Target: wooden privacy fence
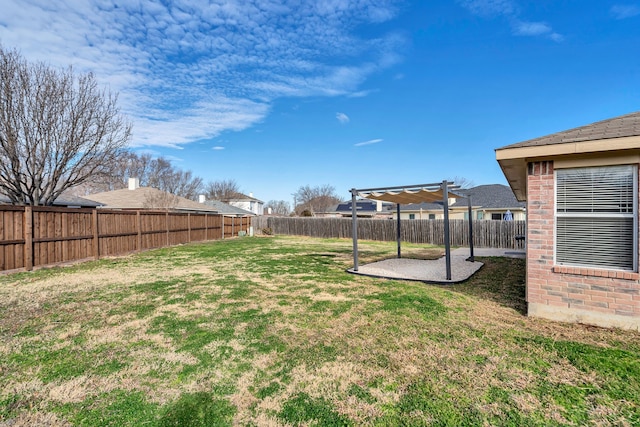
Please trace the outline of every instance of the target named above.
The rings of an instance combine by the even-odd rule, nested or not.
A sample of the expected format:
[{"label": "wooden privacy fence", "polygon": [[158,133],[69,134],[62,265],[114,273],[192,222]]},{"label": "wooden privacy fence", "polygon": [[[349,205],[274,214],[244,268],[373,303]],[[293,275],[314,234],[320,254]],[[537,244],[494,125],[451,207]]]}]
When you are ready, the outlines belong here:
[{"label": "wooden privacy fence", "polygon": [[[273,234],[294,235],[327,238],[352,238],[352,218],[301,218],[279,217],[254,217],[251,224],[257,232],[268,228]],[[524,240],[516,240],[516,236],[524,236],[526,232],[526,221],[473,220],[474,247],[486,247],[524,249]],[[444,220],[401,220],[401,240],[406,242],[444,245]],[[365,240],[395,241],[397,237],[397,220],[364,219],[358,218],[358,238]],[[469,246],[469,220],[450,220],[450,238],[452,246]]]},{"label": "wooden privacy fence", "polygon": [[118,211],[94,209],[72,209],[48,207],[0,206],[0,271],[24,269],[29,271],[34,267],[123,254],[191,242],[223,239],[248,232],[250,218],[236,218],[214,214],[186,213],[151,211]]}]

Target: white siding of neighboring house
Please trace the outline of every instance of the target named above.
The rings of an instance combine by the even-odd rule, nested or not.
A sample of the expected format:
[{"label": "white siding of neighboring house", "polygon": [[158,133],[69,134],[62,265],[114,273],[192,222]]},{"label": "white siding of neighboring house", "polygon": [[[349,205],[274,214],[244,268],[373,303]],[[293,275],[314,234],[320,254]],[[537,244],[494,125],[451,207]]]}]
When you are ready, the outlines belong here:
[{"label": "white siding of neighboring house", "polygon": [[264,211],[263,203],[259,201],[255,200],[239,200],[237,201],[230,201],[229,204],[236,207],[250,211],[257,215],[263,215]]},{"label": "white siding of neighboring house", "polygon": [[[435,219],[441,220],[444,219],[444,215],[442,211],[435,212],[431,211],[401,211],[400,216],[401,219],[430,219],[429,215],[435,215]],[[492,213],[498,213],[503,217],[506,211],[505,209],[499,210],[485,210],[481,209],[477,210],[475,208],[472,212],[473,219],[492,220]],[[462,211],[458,210],[454,211],[450,210],[449,219],[467,219],[467,211]],[[525,212],[521,211],[512,210],[513,218],[515,220],[525,220],[526,218]],[[394,211],[393,217],[395,220],[396,214]],[[412,214],[414,218],[410,218]]]}]

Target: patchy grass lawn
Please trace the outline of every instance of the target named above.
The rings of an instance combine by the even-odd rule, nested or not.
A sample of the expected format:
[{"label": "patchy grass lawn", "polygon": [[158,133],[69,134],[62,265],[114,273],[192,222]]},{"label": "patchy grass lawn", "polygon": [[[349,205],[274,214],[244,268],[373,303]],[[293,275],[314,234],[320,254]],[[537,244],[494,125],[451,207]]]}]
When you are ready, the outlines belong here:
[{"label": "patchy grass lawn", "polygon": [[[303,425],[335,426],[590,425],[640,426],[640,333],[550,322],[524,317],[524,260],[484,257],[485,266],[468,282],[451,286],[434,286],[421,283],[376,279],[345,273],[351,265],[351,241],[280,237],[272,238],[246,238],[177,247],[68,267],[0,277],[0,426],[63,425],[96,426],[272,426]],[[362,263],[394,255],[394,243],[360,242]],[[402,252],[408,256],[433,257],[443,250],[406,244]]]}]

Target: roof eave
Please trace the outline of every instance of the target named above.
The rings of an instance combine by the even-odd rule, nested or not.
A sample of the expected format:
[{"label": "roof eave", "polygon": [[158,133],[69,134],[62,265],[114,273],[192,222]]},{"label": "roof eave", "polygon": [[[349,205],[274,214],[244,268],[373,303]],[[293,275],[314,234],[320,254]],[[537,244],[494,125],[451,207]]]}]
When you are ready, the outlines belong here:
[{"label": "roof eave", "polygon": [[563,156],[569,156],[603,154],[610,154],[614,152],[633,150],[640,150],[640,135],[633,136],[585,141],[567,142],[560,144],[553,144],[517,147],[511,146],[496,149],[496,158],[506,178],[516,197],[520,201],[527,201],[527,163],[533,161],[551,160]]}]

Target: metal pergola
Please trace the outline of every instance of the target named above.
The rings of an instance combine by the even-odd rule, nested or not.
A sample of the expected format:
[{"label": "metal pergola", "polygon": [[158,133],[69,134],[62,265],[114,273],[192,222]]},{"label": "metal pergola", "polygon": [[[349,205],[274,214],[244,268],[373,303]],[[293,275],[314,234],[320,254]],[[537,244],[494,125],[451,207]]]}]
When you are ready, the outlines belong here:
[{"label": "metal pergola", "polygon": [[352,223],[354,264],[353,271],[358,271],[358,253],[357,216],[356,203],[357,197],[396,203],[397,215],[397,258],[401,258],[401,230],[400,205],[405,204],[442,201],[444,210],[444,235],[446,266],[446,279],[451,281],[451,259],[449,213],[449,197],[466,198],[468,202],[470,256],[468,260],[474,262],[473,245],[473,228],[471,195],[463,195],[454,191],[460,188],[452,182],[444,180],[440,183],[361,189],[351,189],[352,199]]}]

